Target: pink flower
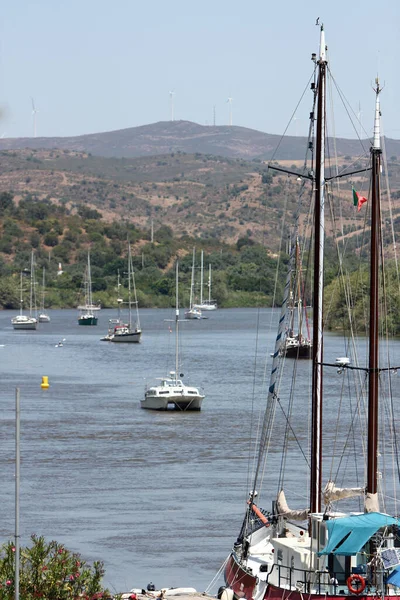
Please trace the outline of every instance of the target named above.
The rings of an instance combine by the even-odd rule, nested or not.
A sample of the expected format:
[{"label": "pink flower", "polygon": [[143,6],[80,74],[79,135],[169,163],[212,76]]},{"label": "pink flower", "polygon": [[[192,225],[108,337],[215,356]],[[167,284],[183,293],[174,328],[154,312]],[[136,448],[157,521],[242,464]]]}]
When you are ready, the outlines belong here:
[{"label": "pink flower", "polygon": [[7,580],[6,583],[7,586],[10,586],[12,584],[11,580]]},{"label": "pink flower", "polygon": [[15,552],[16,550],[16,548],[14,547],[12,547],[12,552]]},{"label": "pink flower", "polygon": [[70,575],[69,578],[70,581],[74,581],[74,576],[72,575]]},{"label": "pink flower", "polygon": [[75,578],[79,578],[80,574],[78,571],[76,574],[75,572]]},{"label": "pink flower", "polygon": [[46,565],[42,567],[42,571],[44,571],[48,570],[48,568]]}]

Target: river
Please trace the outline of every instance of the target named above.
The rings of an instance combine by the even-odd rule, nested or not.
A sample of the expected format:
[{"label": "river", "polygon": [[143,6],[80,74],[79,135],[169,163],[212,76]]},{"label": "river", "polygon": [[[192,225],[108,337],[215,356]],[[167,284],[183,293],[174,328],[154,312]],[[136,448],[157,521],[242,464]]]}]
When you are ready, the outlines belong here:
[{"label": "river", "polygon": [[[266,309],[235,309],[210,312],[207,319],[182,323],[182,370],[187,381],[204,389],[203,409],[200,413],[160,412],[145,411],[140,408],[145,386],[174,368],[174,334],[169,331],[174,314],[172,310],[141,310],[142,344],[111,344],[99,340],[107,331],[108,318],[115,317],[113,311],[101,310],[98,327],[78,327],[76,310],[50,310],[51,324],[41,324],[37,332],[13,331],[10,321],[15,312],[0,312],[1,432],[0,542],[13,538],[14,530],[15,387],[19,386],[21,397],[21,544],[27,544],[32,533],[63,543],[88,561],[104,560],[106,570],[105,583],[115,592],[126,591],[133,587],[145,587],[150,580],[157,586],[192,586],[203,592],[224,561],[239,531],[250,484],[247,480],[251,418],[263,403],[259,384],[254,385],[256,371],[260,380],[273,345],[277,315]],[[43,374],[49,377],[50,389],[42,390],[40,384]],[[336,356],[343,355],[343,350],[335,347]],[[63,347],[56,346],[63,339]]]}]

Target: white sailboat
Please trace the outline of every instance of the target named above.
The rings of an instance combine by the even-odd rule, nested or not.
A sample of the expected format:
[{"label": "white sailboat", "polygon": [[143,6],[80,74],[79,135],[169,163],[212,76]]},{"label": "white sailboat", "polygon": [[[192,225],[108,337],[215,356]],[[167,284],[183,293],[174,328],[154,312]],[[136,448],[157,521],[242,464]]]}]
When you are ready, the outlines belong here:
[{"label": "white sailboat", "polygon": [[179,354],[179,308],[178,285],[178,261],[176,267],[176,304],[175,327],[175,370],[170,372],[168,376],[161,378],[160,385],[150,387],[145,390],[145,398],[141,402],[141,408],[153,410],[166,410],[170,408],[183,411],[200,411],[204,395],[200,393],[198,388],[190,385],[185,385],[182,381],[183,374],[179,374],[180,367]]},{"label": "white sailboat", "polygon": [[[314,194],[313,211],[313,325],[312,358],[310,378],[310,387],[296,385],[298,365],[285,359],[281,352],[290,288],[290,271],[286,283],[267,396],[265,414],[258,433],[258,451],[254,458],[251,489],[246,506],[242,527],[225,564],[226,587],[219,590],[218,598],[253,600],[342,600],[349,598],[400,600],[400,570],[398,485],[399,473],[397,440],[399,388],[396,378],[398,366],[394,345],[390,343],[390,294],[387,285],[383,229],[385,225],[381,205],[380,85],[377,79],[375,89],[375,119],[369,166],[352,173],[325,172],[327,58],[324,32],[321,26],[320,55],[313,54],[315,73],[311,89],[313,94],[310,133],[316,121],[314,172],[305,168],[300,177],[311,182],[310,193]],[[343,319],[346,323],[342,345],[347,354],[334,360],[329,358],[329,347],[324,342],[324,277],[325,203],[337,209],[338,197],[326,191],[336,178],[370,171],[368,207],[370,211],[368,238],[369,281],[364,290],[352,286],[342,260],[351,252],[335,238],[338,254],[338,279],[343,287]],[[367,317],[368,340],[357,336],[354,299],[361,298]],[[273,502],[270,510],[260,509],[260,503],[266,497]],[[299,503],[297,509],[289,508],[284,493]],[[309,149],[314,150],[314,142],[309,140]],[[290,172],[277,166],[278,171]]]},{"label": "white sailboat", "polygon": [[184,312],[185,319],[195,320],[203,318],[202,317],[201,309],[197,307],[194,303],[194,288],[195,280],[194,276],[195,270],[195,248],[193,248],[192,270],[191,275],[190,299],[189,309]]},{"label": "white sailboat", "polygon": [[[110,336],[109,341],[116,343],[140,343],[142,332],[140,324],[139,312],[136,288],[130,244],[128,246],[128,312],[129,316],[128,323],[124,323],[121,318],[119,323],[115,324],[112,335]],[[134,305],[136,312],[136,318],[135,322],[133,321],[132,312],[132,305]],[[132,301],[132,293],[134,298]]]},{"label": "white sailboat", "polygon": [[30,291],[29,314],[27,315],[23,313],[23,273],[20,274],[20,314],[12,318],[11,321],[14,330],[36,330],[38,325],[38,321],[35,315],[36,307],[35,277],[34,266],[34,254],[32,250],[31,257],[30,280]]},{"label": "white sailboat", "polygon": [[41,323],[46,323],[51,321],[50,317],[45,310],[45,305],[44,307],[45,301],[45,267],[43,267],[42,291],[42,299],[40,311],[38,317],[38,321]]},{"label": "white sailboat", "polygon": [[195,304],[194,307],[202,311],[208,311],[217,310],[218,306],[216,301],[211,299],[211,264],[209,264],[208,290],[208,300],[203,298],[203,291],[204,287],[203,280],[203,274],[204,252],[202,249],[201,254],[201,268],[200,291],[200,302]]},{"label": "white sailboat", "polygon": [[84,275],[83,286],[85,302],[83,305],[79,305],[77,309],[81,312],[78,318],[78,324],[85,326],[96,326],[98,322],[98,318],[94,315],[94,311],[100,310],[100,305],[93,305],[92,292],[91,272],[90,255],[90,250],[88,254],[87,264]]}]

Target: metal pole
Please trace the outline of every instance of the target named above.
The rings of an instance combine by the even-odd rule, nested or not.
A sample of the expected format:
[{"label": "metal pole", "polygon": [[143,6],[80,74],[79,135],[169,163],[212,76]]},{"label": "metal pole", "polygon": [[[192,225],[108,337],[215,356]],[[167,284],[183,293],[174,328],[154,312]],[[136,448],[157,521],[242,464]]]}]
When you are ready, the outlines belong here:
[{"label": "metal pole", "polygon": [[15,437],[15,600],[19,600],[19,571],[20,549],[19,515],[20,509],[19,503],[20,493],[20,392],[19,388],[16,388],[16,394],[15,398],[16,412]]}]

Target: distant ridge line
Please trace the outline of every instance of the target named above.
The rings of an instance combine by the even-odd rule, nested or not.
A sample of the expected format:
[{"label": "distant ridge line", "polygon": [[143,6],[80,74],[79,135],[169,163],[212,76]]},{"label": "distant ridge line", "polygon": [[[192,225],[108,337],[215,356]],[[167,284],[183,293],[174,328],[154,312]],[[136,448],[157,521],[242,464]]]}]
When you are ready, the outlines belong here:
[{"label": "distant ridge line", "polygon": [[[109,158],[133,158],[168,154],[174,152],[183,152],[189,154],[201,153],[233,159],[254,160],[252,159],[268,160],[273,156],[281,136],[274,134],[270,134],[240,126],[224,126],[202,125],[188,121],[164,121],[156,123],[112,131],[65,137],[0,138],[0,150],[39,149],[55,149],[82,152]],[[285,136],[275,156],[276,160],[300,160],[304,158],[305,148],[305,136]],[[340,138],[335,141],[339,156],[357,156],[363,153],[359,140]],[[385,145],[388,156],[400,156],[400,141],[386,138]],[[368,149],[370,144],[369,140],[363,140],[364,147]]]}]

